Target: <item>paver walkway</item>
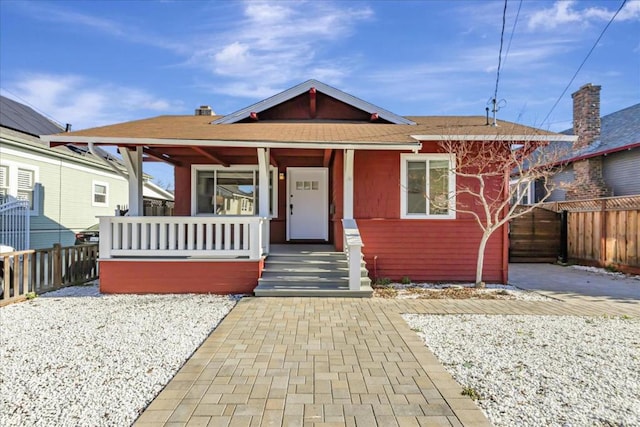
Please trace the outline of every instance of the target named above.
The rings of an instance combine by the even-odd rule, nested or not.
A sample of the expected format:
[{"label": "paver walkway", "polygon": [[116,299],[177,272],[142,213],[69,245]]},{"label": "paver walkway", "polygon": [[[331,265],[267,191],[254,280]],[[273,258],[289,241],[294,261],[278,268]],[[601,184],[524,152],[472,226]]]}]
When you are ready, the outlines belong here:
[{"label": "paver walkway", "polygon": [[287,426],[490,426],[489,422],[472,400],[461,395],[461,388],[400,316],[400,313],[439,313],[590,315],[640,315],[640,304],[609,304],[577,300],[544,302],[465,300],[401,300],[318,298],[245,298],[238,304],[139,418],[135,425]]}]

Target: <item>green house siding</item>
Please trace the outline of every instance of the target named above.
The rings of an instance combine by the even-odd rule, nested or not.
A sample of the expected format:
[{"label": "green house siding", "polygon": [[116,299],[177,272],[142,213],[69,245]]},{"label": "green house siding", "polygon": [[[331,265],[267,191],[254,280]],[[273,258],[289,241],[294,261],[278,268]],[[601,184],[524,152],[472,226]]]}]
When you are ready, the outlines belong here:
[{"label": "green house siding", "polygon": [[[30,246],[35,249],[51,247],[55,243],[70,245],[74,243],[76,233],[98,222],[97,216],[112,216],[118,205],[126,205],[128,200],[128,182],[104,165],[78,158],[72,155],[64,156],[41,145],[33,147],[39,142],[37,138],[3,129],[0,135],[0,163],[12,167],[27,168],[35,171],[34,210],[30,218]],[[108,188],[106,206],[96,206],[93,202],[93,187],[96,182]]]}]

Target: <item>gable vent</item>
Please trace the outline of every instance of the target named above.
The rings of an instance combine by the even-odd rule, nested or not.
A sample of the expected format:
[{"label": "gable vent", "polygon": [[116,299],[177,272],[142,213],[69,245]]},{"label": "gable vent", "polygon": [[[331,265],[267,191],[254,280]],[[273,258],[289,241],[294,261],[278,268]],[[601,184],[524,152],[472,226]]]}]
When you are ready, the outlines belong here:
[{"label": "gable vent", "polygon": [[195,110],[195,115],[198,116],[211,116],[215,115],[215,113],[210,106],[206,105],[203,105],[196,109]]}]

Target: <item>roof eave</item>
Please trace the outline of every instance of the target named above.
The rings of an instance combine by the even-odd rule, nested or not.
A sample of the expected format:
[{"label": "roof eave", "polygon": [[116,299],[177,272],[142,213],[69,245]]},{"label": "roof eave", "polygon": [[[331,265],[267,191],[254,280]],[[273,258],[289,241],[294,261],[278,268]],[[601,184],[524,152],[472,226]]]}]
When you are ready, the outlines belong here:
[{"label": "roof eave", "polygon": [[613,149],[599,151],[597,152],[580,155],[563,161],[563,163],[571,163],[582,160],[602,156],[606,156],[606,155],[629,150],[640,147],[640,142],[635,142],[637,143],[628,144],[624,146],[612,148]]},{"label": "roof eave", "polygon": [[59,135],[46,135],[41,138],[49,144],[54,143],[66,143],[85,144],[90,143],[102,145],[158,146],[192,145],[208,147],[237,147],[260,148],[289,148],[312,149],[323,149],[386,150],[413,151],[421,149],[422,145],[418,142],[406,142],[402,143],[394,142],[331,141],[262,141],[220,140],[178,139],[138,138],[110,137],[90,137]]},{"label": "roof eave", "polygon": [[556,135],[409,135],[414,139],[425,142],[430,141],[515,141],[513,142],[522,141],[558,142],[575,142],[578,138],[577,136],[569,135],[561,135]]}]

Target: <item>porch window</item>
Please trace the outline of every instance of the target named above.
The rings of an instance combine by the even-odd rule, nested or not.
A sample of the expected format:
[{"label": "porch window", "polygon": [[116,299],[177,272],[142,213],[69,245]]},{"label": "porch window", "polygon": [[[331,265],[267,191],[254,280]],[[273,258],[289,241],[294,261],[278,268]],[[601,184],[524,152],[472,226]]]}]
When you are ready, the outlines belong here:
[{"label": "porch window", "polygon": [[452,171],[453,160],[449,154],[401,154],[401,218],[416,218],[420,219],[429,218],[455,218],[455,212],[452,208],[455,204],[455,176]]},{"label": "porch window", "polygon": [[[202,215],[210,214],[223,216],[228,215],[258,215],[259,195],[259,173],[256,167],[232,167],[224,168],[200,166],[195,168],[195,174],[194,178],[195,190],[192,204],[195,204],[195,215]],[[275,189],[277,172],[273,168],[269,172],[270,216],[277,216],[275,209],[277,202]]]},{"label": "porch window", "polygon": [[109,188],[107,183],[101,182],[93,181],[93,195],[92,206],[99,206],[104,207],[108,206],[108,190]]}]

